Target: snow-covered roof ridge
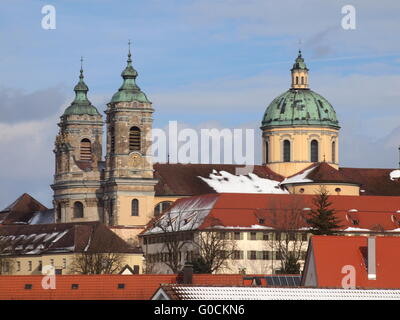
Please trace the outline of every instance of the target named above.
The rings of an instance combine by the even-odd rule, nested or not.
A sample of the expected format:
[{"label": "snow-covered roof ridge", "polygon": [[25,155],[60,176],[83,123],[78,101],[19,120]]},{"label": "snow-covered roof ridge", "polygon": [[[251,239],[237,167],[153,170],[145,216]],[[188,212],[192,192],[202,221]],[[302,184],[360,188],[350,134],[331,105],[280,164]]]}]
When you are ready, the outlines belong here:
[{"label": "snow-covered roof ridge", "polygon": [[280,184],[282,185],[286,184],[301,183],[313,182],[313,180],[307,178],[307,176],[317,167],[315,166],[310,167],[312,168],[307,169],[300,173],[284,179]]},{"label": "snow-covered roof ridge", "polygon": [[395,180],[400,179],[400,169],[396,169],[398,170],[394,170],[390,172],[390,178],[392,181]]},{"label": "snow-covered roof ridge", "polygon": [[143,233],[144,235],[160,233],[195,230],[201,225],[210,212],[217,200],[217,196],[213,196],[205,198],[199,197],[194,197],[190,199],[185,199],[181,201],[177,201],[174,206],[165,213],[155,222],[153,226]]},{"label": "snow-covered roof ridge", "polygon": [[266,178],[262,178],[253,173],[249,173],[248,175],[235,175],[225,171],[218,171],[214,170],[209,174],[209,178],[198,176],[218,193],[249,193],[282,194],[286,194],[289,192],[281,188],[279,181],[271,180]]}]

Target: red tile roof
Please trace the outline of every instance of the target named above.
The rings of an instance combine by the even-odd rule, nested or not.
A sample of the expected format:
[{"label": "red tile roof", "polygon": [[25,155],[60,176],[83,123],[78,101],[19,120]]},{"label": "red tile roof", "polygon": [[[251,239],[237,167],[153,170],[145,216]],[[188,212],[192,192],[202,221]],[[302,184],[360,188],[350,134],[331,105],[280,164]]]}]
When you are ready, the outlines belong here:
[{"label": "red tile roof", "polygon": [[[214,189],[201,179],[200,180],[199,176],[207,178],[213,170],[220,171],[225,171],[235,175],[237,168],[244,167],[239,165],[225,164],[166,164],[156,163],[154,166],[154,178],[159,180],[155,188],[156,196],[188,196],[211,193],[215,193]],[[400,196],[400,181],[391,181],[389,175],[392,169],[342,168],[336,170],[326,162],[322,162],[317,164],[313,164],[293,176],[297,175],[314,166],[316,168],[309,173],[308,178],[316,182],[327,183],[348,183],[360,185],[363,191],[360,195]],[[266,166],[260,165],[255,165],[253,173],[260,177],[278,181],[283,181],[284,177],[274,172]]]},{"label": "red tile roof", "polygon": [[100,222],[83,222],[79,223],[67,223],[34,225],[5,225],[0,228],[0,246],[2,253],[6,253],[11,255],[34,254],[44,254],[66,252],[107,252],[111,251],[125,253],[133,253],[142,252],[138,248],[134,248],[128,244],[116,234]]},{"label": "red tile roof", "polygon": [[[205,229],[211,227],[250,228],[255,225],[270,227],[275,227],[284,228],[286,223],[290,223],[290,208],[301,210],[305,208],[314,208],[313,201],[314,195],[272,194],[250,194],[225,193],[221,194],[211,194],[179,199],[174,204],[171,210],[180,206],[187,208],[185,210],[195,212],[200,209],[195,206],[190,207],[183,205],[186,203],[200,203],[203,207],[209,201],[211,208],[205,219],[200,225],[199,229]],[[374,231],[393,230],[399,228],[400,214],[400,202],[398,197],[358,196],[332,196],[329,197],[332,204],[331,208],[336,209],[336,214],[343,228],[342,229],[350,228],[368,229]],[[302,218],[297,226],[302,227],[308,227]],[[260,223],[260,218],[264,219],[264,223]],[[152,225],[149,225],[147,230],[151,229]],[[358,224],[354,224],[354,220],[357,220]],[[352,212],[355,208],[356,212]]]},{"label": "red tile roof", "polygon": [[360,192],[361,195],[370,195],[393,196],[400,196],[400,180],[394,181],[390,179],[390,172],[395,169],[381,169],[359,168],[340,168],[339,171],[350,179],[360,184],[360,189],[365,191]]},{"label": "red tile roof", "polygon": [[11,204],[2,210],[0,212],[0,224],[11,224],[17,222],[21,223],[22,222],[27,223],[32,217],[34,212],[49,210],[38,201],[25,192]]},{"label": "red tile roof", "polygon": [[342,288],[342,280],[345,275],[342,271],[343,266],[350,265],[354,267],[356,272],[356,287],[363,288],[384,288],[389,289],[400,288],[400,279],[399,275],[400,265],[400,238],[387,236],[383,237],[376,237],[376,280],[368,280],[368,275],[365,260],[362,252],[366,250],[368,237],[356,236],[313,236],[309,247],[309,251],[306,264],[305,273],[307,272],[307,264],[311,250],[315,258],[315,269],[318,287],[325,287]]},{"label": "red tile roof", "polygon": [[[150,275],[60,275],[56,276],[56,289],[42,289],[41,283],[43,276],[0,276],[0,300],[147,300],[151,298],[155,291],[159,288],[161,284],[168,284],[177,283],[177,275],[173,274],[169,275],[159,275],[154,274]],[[214,275],[206,274],[193,274],[193,284],[200,285],[243,285],[243,275],[235,274]],[[25,284],[32,284],[32,290],[25,289]],[[79,284],[78,289],[71,289],[72,284]],[[118,289],[118,284],[125,284],[124,289]]]},{"label": "red tile roof", "polygon": [[[207,178],[214,170],[219,171],[225,171],[235,175],[236,169],[245,167],[240,165],[226,164],[166,164],[156,163],[154,166],[154,178],[158,179],[159,181],[155,187],[156,196],[188,196],[201,194],[214,193],[214,189],[209,186],[206,182],[199,178],[199,176]],[[278,181],[282,181],[283,177],[275,173],[265,166],[256,165],[254,168],[253,173],[260,177]]]}]

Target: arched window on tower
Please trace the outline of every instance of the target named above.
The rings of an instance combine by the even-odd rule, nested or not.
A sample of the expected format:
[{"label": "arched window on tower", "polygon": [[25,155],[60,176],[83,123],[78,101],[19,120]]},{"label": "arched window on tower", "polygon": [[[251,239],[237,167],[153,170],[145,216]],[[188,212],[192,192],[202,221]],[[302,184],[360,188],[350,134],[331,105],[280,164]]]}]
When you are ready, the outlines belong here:
[{"label": "arched window on tower", "polygon": [[115,131],[113,126],[111,127],[110,128],[110,150],[112,154],[115,153],[115,137],[114,133]]},{"label": "arched window on tower", "polygon": [[61,204],[58,204],[57,207],[57,222],[61,222],[62,216],[61,208]]},{"label": "arched window on tower", "polygon": [[316,140],[312,140],[311,143],[311,162],[318,162],[318,152],[319,154],[318,145],[318,141]]},{"label": "arched window on tower", "polygon": [[74,204],[73,210],[74,218],[83,218],[84,216],[84,208],[82,202],[76,201]]},{"label": "arched window on tower", "polygon": [[304,76],[302,76],[301,79],[301,84],[304,84]]},{"label": "arched window on tower", "polygon": [[91,144],[90,140],[85,138],[81,140],[80,149],[80,160],[87,161],[91,161],[92,159],[92,155]]},{"label": "arched window on tower", "polygon": [[291,160],[291,145],[289,140],[284,140],[283,143],[283,161],[286,162],[290,162]]},{"label": "arched window on tower", "polygon": [[296,84],[300,83],[299,82],[299,78],[300,77],[296,76]]},{"label": "arched window on tower", "polygon": [[269,142],[267,141],[265,141],[265,163],[269,163]]},{"label": "arched window on tower", "polygon": [[131,203],[131,216],[139,216],[139,203],[138,199],[133,199]]},{"label": "arched window on tower", "polygon": [[336,163],[336,144],[334,140],[332,143],[332,163]]},{"label": "arched window on tower", "polygon": [[141,149],[141,132],[139,128],[137,127],[133,127],[130,129],[129,136],[129,150],[130,152],[135,151],[140,151]]}]

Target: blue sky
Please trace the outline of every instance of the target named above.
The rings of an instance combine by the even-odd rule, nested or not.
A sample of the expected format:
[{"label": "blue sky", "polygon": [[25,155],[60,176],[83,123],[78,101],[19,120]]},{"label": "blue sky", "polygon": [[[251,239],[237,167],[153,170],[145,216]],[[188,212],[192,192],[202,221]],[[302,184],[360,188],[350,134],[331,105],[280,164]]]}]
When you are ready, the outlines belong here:
[{"label": "blue sky", "polygon": [[[101,112],[105,109],[105,105],[121,84],[120,74],[126,63],[127,41],[131,38],[134,64],[139,73],[138,84],[153,102],[156,109],[154,127],[164,127],[169,120],[176,120],[187,126],[198,128],[212,124],[218,127],[258,127],[266,107],[273,98],[288,88],[290,81],[290,69],[297,52],[300,38],[304,57],[310,70],[310,87],[329,100],[336,109],[342,128],[341,133],[340,158],[342,166],[363,167],[396,167],[398,162],[397,147],[400,143],[400,43],[397,38],[400,28],[400,2],[385,0],[378,2],[370,0],[338,1],[291,0],[272,1],[262,0],[169,0],[123,1],[95,0],[42,1],[2,0],[0,4],[0,36],[2,43],[0,54],[0,146],[3,156],[0,162],[0,207],[4,207],[22,193],[26,191],[50,206],[54,157],[52,151],[59,116],[73,98],[73,87],[77,81],[81,56],[84,57],[85,80],[90,89],[89,97]],[[41,29],[41,8],[48,3],[56,7],[56,30]],[[344,30],[341,26],[341,7],[351,3],[356,9],[356,30]]]}]

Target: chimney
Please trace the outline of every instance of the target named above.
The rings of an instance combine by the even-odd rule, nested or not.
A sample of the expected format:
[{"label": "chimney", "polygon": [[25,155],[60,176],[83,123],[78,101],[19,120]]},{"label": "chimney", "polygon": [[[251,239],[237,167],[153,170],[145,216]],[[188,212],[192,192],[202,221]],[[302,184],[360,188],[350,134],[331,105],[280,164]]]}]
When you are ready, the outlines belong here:
[{"label": "chimney", "polygon": [[374,237],[368,237],[368,257],[367,255],[368,263],[368,269],[367,267],[368,273],[368,280],[376,280],[376,238]]},{"label": "chimney", "polygon": [[192,284],[193,272],[193,265],[186,263],[183,268],[183,284]]}]

